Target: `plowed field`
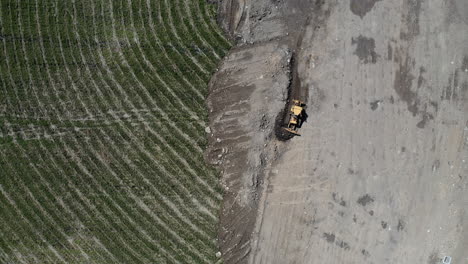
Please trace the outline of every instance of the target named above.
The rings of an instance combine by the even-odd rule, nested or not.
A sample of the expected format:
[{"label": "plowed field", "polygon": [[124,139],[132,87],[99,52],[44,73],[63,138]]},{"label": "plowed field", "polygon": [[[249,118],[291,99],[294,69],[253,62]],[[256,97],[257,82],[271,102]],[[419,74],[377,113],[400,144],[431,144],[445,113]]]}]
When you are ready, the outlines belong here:
[{"label": "plowed field", "polygon": [[205,105],[208,81],[220,59],[231,46],[215,23],[215,6],[203,0],[107,0],[65,1],[53,0],[39,1],[1,0],[0,8],[0,263],[216,263],[216,241],[218,217],[222,195],[218,182],[218,172],[204,164],[203,153],[206,143],[207,111]]}]

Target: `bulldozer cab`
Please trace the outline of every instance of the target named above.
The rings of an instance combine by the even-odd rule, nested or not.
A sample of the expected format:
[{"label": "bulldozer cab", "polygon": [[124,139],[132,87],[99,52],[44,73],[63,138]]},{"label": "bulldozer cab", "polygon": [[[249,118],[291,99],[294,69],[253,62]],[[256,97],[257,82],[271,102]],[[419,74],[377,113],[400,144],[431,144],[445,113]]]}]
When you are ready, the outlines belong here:
[{"label": "bulldozer cab", "polygon": [[300,127],[303,120],[303,111],[304,111],[303,107],[305,104],[301,101],[297,100],[293,100],[293,104],[290,110],[290,116],[289,120],[288,125],[285,129],[289,132],[300,136],[300,135],[297,131],[299,127]]}]

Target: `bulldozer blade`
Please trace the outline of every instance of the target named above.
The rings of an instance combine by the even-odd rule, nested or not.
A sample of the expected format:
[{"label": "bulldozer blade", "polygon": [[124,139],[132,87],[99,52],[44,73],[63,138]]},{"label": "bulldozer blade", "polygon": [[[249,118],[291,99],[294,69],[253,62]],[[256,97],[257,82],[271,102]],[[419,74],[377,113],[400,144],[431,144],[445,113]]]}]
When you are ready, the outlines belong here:
[{"label": "bulldozer blade", "polygon": [[284,128],[285,130],[297,136],[301,136],[298,132],[293,130],[289,128]]}]

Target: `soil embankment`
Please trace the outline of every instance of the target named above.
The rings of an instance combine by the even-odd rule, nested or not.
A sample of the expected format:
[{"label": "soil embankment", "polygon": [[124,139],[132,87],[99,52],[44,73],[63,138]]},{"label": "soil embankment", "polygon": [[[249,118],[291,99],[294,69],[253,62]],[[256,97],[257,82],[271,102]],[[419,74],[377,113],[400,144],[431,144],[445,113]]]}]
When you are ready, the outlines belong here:
[{"label": "soil embankment", "polygon": [[211,81],[208,102],[210,113],[210,145],[207,153],[208,160],[219,167],[222,172],[222,180],[225,190],[219,238],[219,242],[225,263],[247,263],[252,247],[252,240],[264,184],[264,177],[273,161],[279,157],[283,147],[275,138],[275,132],[282,131],[279,124],[284,123],[291,97],[307,102],[309,85],[300,81],[297,57],[305,56],[301,51],[302,39],[306,26],[312,23],[309,10],[320,10],[322,4],[308,1],[270,1],[228,0],[219,4],[219,23],[237,44],[225,59]]},{"label": "soil embankment", "polygon": [[226,263],[241,263],[246,261],[246,257],[250,250],[250,241],[255,221],[261,189],[266,168],[274,156],[275,149],[271,141],[275,115],[282,109],[287,95],[287,88],[289,84],[289,64],[291,53],[288,48],[277,42],[272,42],[259,45],[251,45],[233,49],[225,59],[220,69],[215,75],[210,85],[211,91],[208,100],[210,115],[210,142],[207,154],[208,160],[220,168],[223,176],[222,184],[225,189],[223,208],[221,214],[220,244]]}]

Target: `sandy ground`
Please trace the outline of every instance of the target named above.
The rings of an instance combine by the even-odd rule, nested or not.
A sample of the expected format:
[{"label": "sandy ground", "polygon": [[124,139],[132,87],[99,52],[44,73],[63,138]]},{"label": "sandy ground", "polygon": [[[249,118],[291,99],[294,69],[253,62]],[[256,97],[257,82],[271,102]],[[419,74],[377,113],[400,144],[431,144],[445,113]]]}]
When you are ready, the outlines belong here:
[{"label": "sandy ground", "polygon": [[[268,136],[262,143],[272,147],[264,149],[243,149],[248,152],[246,164],[251,161],[250,157],[264,153],[270,158],[256,167],[256,171],[265,176],[258,186],[249,189],[258,202],[250,204],[249,224],[256,223],[252,228],[238,229],[229,224],[229,216],[224,212],[224,228],[234,237],[240,235],[251,240],[241,245],[231,238],[229,247],[221,245],[227,263],[439,263],[442,256],[451,255],[454,263],[468,263],[468,86],[468,2],[464,0],[364,1],[238,1],[224,1],[225,20],[220,22],[241,45],[234,55],[252,45],[257,49],[248,60],[228,66],[247,69],[252,62],[276,56],[277,50],[261,51],[269,45],[287,47],[293,51],[296,63],[290,71],[297,72],[289,86],[298,97],[308,102],[308,121],[300,130],[302,136],[283,142]],[[230,176],[231,181],[248,182],[246,170],[241,169]],[[244,193],[246,184],[241,184],[227,192],[232,197]],[[247,146],[257,134],[248,121],[243,132],[250,135]],[[246,116],[262,116],[262,111],[245,106]],[[246,206],[239,201],[231,215],[242,214]],[[254,91],[268,89],[267,83],[257,84]],[[271,124],[274,118],[273,109],[264,122]],[[239,71],[234,78],[243,79],[246,71]],[[240,252],[244,258],[232,257]],[[218,82],[226,78],[218,75]],[[275,109],[280,108],[276,100]]]},{"label": "sandy ground", "polygon": [[283,107],[288,96],[287,89],[290,79],[289,66],[291,62],[292,53],[286,46],[276,41],[256,45],[247,45],[243,47],[234,49],[225,59],[210,85],[210,95],[208,99],[208,104],[210,112],[210,126],[208,130],[210,141],[207,157],[211,163],[218,166],[223,174],[222,185],[225,191],[224,198],[224,204],[221,214],[221,228],[219,234],[219,242],[226,262],[237,263],[246,261],[251,248],[251,236],[255,223],[260,195],[264,177],[266,164],[270,164],[275,155],[274,135],[273,131],[275,118]]}]

